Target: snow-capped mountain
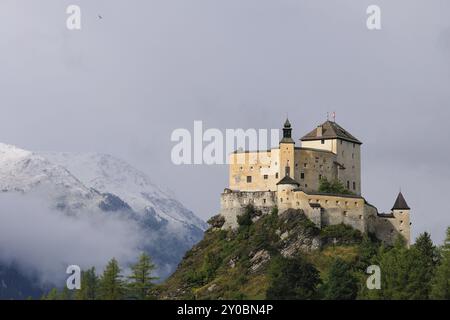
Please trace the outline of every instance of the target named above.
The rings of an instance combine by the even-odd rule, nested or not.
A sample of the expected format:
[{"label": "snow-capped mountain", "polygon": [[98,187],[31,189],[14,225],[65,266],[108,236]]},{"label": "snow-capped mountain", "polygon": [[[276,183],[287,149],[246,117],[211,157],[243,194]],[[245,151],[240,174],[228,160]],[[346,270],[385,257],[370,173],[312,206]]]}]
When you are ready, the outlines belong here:
[{"label": "snow-capped mountain", "polygon": [[163,278],[172,272],[186,251],[202,238],[206,224],[178,201],[151,182],[148,176],[123,161],[109,155],[88,153],[31,152],[13,146],[0,143],[0,195],[16,193],[26,196],[30,195],[37,196],[48,204],[49,208],[74,218],[93,213],[109,216],[116,215],[137,225],[140,233],[144,234],[140,249],[148,251],[159,268],[158,275]]},{"label": "snow-capped mountain", "polygon": [[34,192],[41,192],[43,197],[47,197],[52,200],[52,206],[55,208],[64,208],[68,212],[73,213],[91,206],[96,206],[96,204],[102,201],[102,196],[87,187],[74,176],[65,168],[52,163],[43,157],[29,151],[23,150],[13,146],[0,143],[0,191],[5,192],[19,192],[23,193]]},{"label": "snow-capped mountain", "polygon": [[206,224],[190,211],[183,207],[181,203],[171,197],[168,193],[163,191],[154,184],[147,175],[131,166],[127,163],[110,155],[91,153],[75,153],[41,152],[40,155],[51,162],[67,169],[79,179],[85,185],[102,193],[115,195],[124,201],[136,212],[142,215],[153,213],[158,220],[164,220],[178,224],[191,225],[204,230]]}]

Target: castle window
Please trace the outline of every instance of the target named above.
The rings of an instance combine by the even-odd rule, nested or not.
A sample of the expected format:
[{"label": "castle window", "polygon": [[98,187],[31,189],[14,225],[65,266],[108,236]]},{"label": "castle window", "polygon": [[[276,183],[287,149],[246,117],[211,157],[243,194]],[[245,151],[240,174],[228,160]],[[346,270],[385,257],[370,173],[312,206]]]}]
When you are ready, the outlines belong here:
[{"label": "castle window", "polygon": [[279,175],[277,172],[275,175],[276,180],[277,178],[278,180]]},{"label": "castle window", "polygon": [[307,167],[307,163],[304,163],[303,167],[304,166],[305,169]]},{"label": "castle window", "polygon": [[266,199],[263,199],[263,203],[266,204]]},{"label": "castle window", "polygon": [[322,180],[322,176],[323,175],[319,174],[319,180]]},{"label": "castle window", "polygon": [[341,146],[343,143],[343,141],[341,139],[340,142]]},{"label": "castle window", "polygon": [[354,159],[354,153],[352,153],[352,159]]},{"label": "castle window", "polygon": [[339,205],[341,203],[338,201],[336,201],[336,205]]},{"label": "castle window", "polygon": [[265,181],[266,180],[268,179],[268,175],[265,175],[263,176]]},{"label": "castle window", "polygon": [[283,202],[283,198],[280,198],[280,202]]},{"label": "castle window", "polygon": [[309,185],[305,184],[305,188],[309,187],[307,186]]},{"label": "castle window", "polygon": [[344,218],[345,217],[349,216],[348,215],[348,212],[347,211],[343,211]]},{"label": "castle window", "polygon": [[298,163],[295,163],[295,167],[298,167]]},{"label": "castle window", "polygon": [[324,144],[325,142],[325,140],[323,139],[321,139],[321,144]]},{"label": "castle window", "polygon": [[345,201],[345,205],[348,206],[348,201]]},{"label": "castle window", "polygon": [[347,181],[347,189],[350,189],[350,181]]},{"label": "castle window", "polygon": [[401,220],[400,223],[400,225],[403,225],[403,220]]},{"label": "castle window", "polygon": [[297,201],[296,204],[298,206],[301,204]]},{"label": "castle window", "polygon": [[361,215],[359,215],[359,219],[362,220],[363,218],[363,216]]},{"label": "castle window", "polygon": [[254,169],[252,165],[250,168],[252,171]]},{"label": "castle window", "polygon": [[305,177],[305,173],[303,172],[301,172],[301,179],[304,179]]},{"label": "castle window", "polygon": [[357,208],[358,204],[358,203],[356,202],[354,203]]},{"label": "castle window", "polygon": [[355,143],[353,143],[353,148],[355,148]]},{"label": "castle window", "polygon": [[356,190],[356,182],[353,182],[353,190]]},{"label": "castle window", "polygon": [[243,169],[242,165],[240,168],[241,172]]},{"label": "castle window", "polygon": [[251,183],[252,181],[252,176],[247,176],[247,183]]}]

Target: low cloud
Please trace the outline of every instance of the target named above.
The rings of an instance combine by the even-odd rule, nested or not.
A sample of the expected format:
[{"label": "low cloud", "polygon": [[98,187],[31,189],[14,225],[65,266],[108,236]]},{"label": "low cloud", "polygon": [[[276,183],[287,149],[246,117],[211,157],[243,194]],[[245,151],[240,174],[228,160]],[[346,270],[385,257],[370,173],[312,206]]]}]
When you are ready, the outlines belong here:
[{"label": "low cloud", "polygon": [[67,216],[62,212],[49,209],[47,205],[38,198],[16,194],[0,194],[0,264],[5,265],[13,264],[19,266],[21,272],[28,276],[35,275],[39,278],[41,284],[59,286],[64,285],[67,276],[65,272],[67,266],[72,264],[79,265],[82,269],[94,266],[100,272],[109,260],[114,256],[124,268],[136,259],[139,254],[139,245],[144,237],[137,224],[129,220],[125,220],[116,214],[111,214],[98,211],[85,212],[76,216]]}]

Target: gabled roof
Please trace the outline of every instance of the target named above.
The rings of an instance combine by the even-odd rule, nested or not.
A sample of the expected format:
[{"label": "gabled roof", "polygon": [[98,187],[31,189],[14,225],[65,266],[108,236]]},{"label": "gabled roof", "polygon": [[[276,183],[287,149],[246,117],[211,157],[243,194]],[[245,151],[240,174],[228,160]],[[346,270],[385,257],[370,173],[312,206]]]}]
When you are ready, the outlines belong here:
[{"label": "gabled roof", "polygon": [[286,176],[280,180],[277,184],[278,185],[288,184],[289,185],[295,185],[299,186],[300,185],[297,181],[292,178],[288,176]]},{"label": "gabled roof", "polygon": [[301,138],[302,141],[306,141],[326,139],[340,139],[352,142],[359,144],[363,143],[335,122],[327,121],[322,124],[322,135],[318,136],[317,133],[317,128],[316,128]]},{"label": "gabled roof", "polygon": [[407,205],[406,201],[403,196],[401,192],[399,192],[399,193],[392,209],[393,210],[410,210],[409,206]]}]

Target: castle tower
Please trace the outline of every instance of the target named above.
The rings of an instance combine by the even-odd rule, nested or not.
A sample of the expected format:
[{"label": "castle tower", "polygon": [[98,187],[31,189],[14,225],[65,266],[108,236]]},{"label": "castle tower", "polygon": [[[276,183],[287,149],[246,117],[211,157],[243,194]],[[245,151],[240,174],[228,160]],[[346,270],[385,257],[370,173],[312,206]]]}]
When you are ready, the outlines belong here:
[{"label": "castle tower", "polygon": [[360,147],[362,142],[355,137],[334,121],[328,120],[301,138],[302,147],[312,149],[328,151],[336,155],[336,173],[335,175],[347,189],[361,196],[361,156]]},{"label": "castle tower", "polygon": [[398,233],[402,235],[406,240],[408,248],[410,244],[410,208],[407,203],[402,193],[400,191],[396,200],[391,210],[395,220],[394,226]]},{"label": "castle tower", "polygon": [[283,129],[283,137],[279,144],[280,155],[279,156],[280,163],[279,164],[279,178],[288,177],[294,177],[294,168],[295,162],[294,158],[295,154],[295,143],[292,137],[292,130],[291,125],[288,119],[286,119]]},{"label": "castle tower", "polygon": [[289,176],[287,174],[285,177],[280,180],[277,184],[277,198],[278,206],[279,210],[283,211],[287,209],[292,207],[292,204],[294,200],[293,198],[294,196],[293,191],[297,188],[299,187],[299,183]]}]

